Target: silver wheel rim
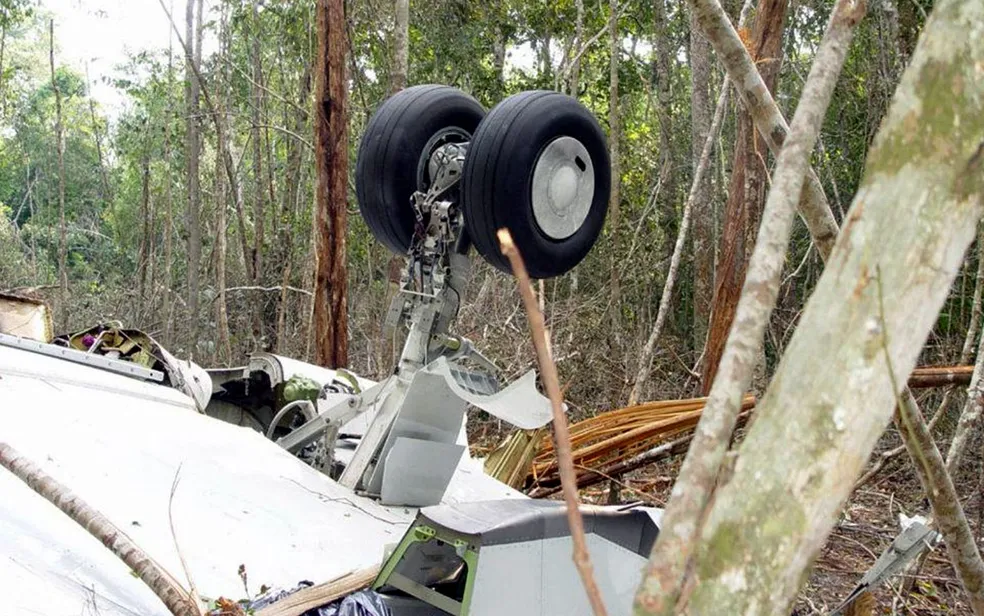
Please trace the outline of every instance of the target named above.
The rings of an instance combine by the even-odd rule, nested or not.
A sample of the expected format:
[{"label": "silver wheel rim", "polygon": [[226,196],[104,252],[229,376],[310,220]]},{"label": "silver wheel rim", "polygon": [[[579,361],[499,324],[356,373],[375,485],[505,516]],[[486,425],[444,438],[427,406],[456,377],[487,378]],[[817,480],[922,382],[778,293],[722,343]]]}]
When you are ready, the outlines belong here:
[{"label": "silver wheel rim", "polygon": [[561,240],[574,235],[581,227],[589,214],[594,192],[594,171],[590,156],[582,143],[575,138],[564,136],[555,139],[544,148],[537,159],[533,172],[531,197],[534,219],[543,233],[552,239]]}]

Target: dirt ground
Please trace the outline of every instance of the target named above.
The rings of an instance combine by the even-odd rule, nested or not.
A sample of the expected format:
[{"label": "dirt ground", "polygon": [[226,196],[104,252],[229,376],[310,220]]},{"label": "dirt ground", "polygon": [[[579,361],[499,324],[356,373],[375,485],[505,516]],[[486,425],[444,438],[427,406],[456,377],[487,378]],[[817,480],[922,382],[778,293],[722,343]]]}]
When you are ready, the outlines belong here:
[{"label": "dirt ground", "polygon": [[[930,509],[906,453],[902,452],[888,460],[880,471],[852,494],[813,568],[808,581],[798,597],[793,614],[801,616],[826,614],[839,605],[900,531],[899,515],[932,517]],[[873,593],[872,601],[865,608],[847,616],[886,615],[972,615],[959,582],[948,560],[945,545],[941,542],[930,553],[909,586],[902,576],[893,577]],[[655,506],[664,506],[683,457],[679,456],[623,477],[619,492],[619,502],[644,501]],[[982,541],[982,462],[980,454],[984,440],[979,429],[972,437],[955,482],[971,527],[981,545]],[[953,405],[935,430],[937,444],[945,454],[962,401]],[[498,430],[487,424],[475,427],[473,436],[478,452],[498,442]],[[586,502],[603,503],[608,502],[610,485],[606,483],[583,490],[582,497]],[[901,443],[893,428],[889,428],[876,447],[875,454],[893,449]],[[924,408],[936,408],[927,400]]]}]

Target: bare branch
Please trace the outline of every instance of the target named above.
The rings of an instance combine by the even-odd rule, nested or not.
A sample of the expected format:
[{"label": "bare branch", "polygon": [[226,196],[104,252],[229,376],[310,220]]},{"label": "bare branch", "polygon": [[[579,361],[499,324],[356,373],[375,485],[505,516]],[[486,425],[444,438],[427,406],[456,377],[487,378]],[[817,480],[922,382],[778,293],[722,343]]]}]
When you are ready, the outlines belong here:
[{"label": "bare branch", "polygon": [[162,601],[174,616],[200,616],[198,605],[164,569],[137,546],[126,534],[103,515],[91,507],[66,487],[50,476],[8,444],[0,442],[0,464],[39,494],[54,505],[101,542],[134,571],[137,575]]},{"label": "bare branch", "polygon": [[509,259],[528,317],[534,346],[536,350],[541,376],[551,402],[557,455],[568,519],[574,549],[573,558],[595,615],[603,616],[607,613],[595,580],[586,542],[582,517],[580,512],[574,467],[570,443],[570,438],[557,371],[549,347],[548,333],[546,329],[543,314],[538,305],[524,262],[507,229],[499,229],[498,236],[502,253]]}]

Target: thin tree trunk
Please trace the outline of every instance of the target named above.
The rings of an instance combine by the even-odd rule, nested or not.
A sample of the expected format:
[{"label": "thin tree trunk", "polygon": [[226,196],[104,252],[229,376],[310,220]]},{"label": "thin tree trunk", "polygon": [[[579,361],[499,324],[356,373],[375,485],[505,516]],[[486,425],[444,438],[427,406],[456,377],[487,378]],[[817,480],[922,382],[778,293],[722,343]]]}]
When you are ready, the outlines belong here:
[{"label": "thin tree trunk", "polygon": [[[144,154],[141,163],[141,204],[140,208],[142,224],[142,230],[138,256],[138,294],[139,300],[138,309],[142,315],[145,305],[147,276],[150,259],[151,226],[150,217],[150,162],[149,151]],[[145,149],[149,149],[149,145],[145,144]]]},{"label": "thin tree trunk", "polygon": [[674,155],[673,138],[673,118],[672,91],[673,59],[677,53],[671,44],[672,40],[666,12],[665,0],[654,0],[654,39],[653,81],[656,85],[660,141],[660,159],[657,183],[663,187],[662,193],[667,196],[665,209],[659,213],[659,223],[663,236],[660,246],[667,248],[661,250],[661,261],[665,262],[671,258],[672,250],[669,239],[676,236],[678,232],[675,208],[677,202],[676,175],[673,168]]},{"label": "thin tree trunk", "polygon": [[[888,422],[905,376],[911,371],[948,292],[984,207],[984,124],[965,120],[984,117],[984,83],[972,77],[984,58],[984,39],[959,35],[984,19],[984,7],[974,0],[940,0],[935,9],[867,161],[866,170],[835,251],[808,304],[767,393],[757,407],[757,417],[741,444],[732,477],[723,481],[703,517],[691,568],[701,582],[686,589],[688,613],[768,614],[787,613],[808,567],[821,549],[860,470]],[[663,554],[660,543],[677,525],[696,526],[697,520],[675,522],[670,503],[654,558]],[[755,277],[758,248],[768,236],[763,227],[746,283],[746,291]],[[677,481],[672,501],[689,495],[690,483]],[[729,342],[715,386],[722,382],[733,344]],[[712,425],[703,421],[714,415],[709,404],[697,432],[697,438]],[[709,453],[694,443],[687,462]],[[781,159],[769,202],[781,185]],[[714,428],[708,432],[727,441],[730,432]],[[794,143],[800,111],[786,147]],[[741,395],[740,383],[735,383],[730,395]],[[835,10],[835,21],[845,8],[842,1]],[[708,476],[711,483],[719,478],[715,467]],[[744,323],[741,305],[737,324]]]},{"label": "thin tree trunk", "polygon": [[[229,329],[226,291],[227,287],[227,206],[226,184],[222,179],[220,168],[225,157],[224,141],[218,141],[219,150],[215,168],[215,208],[216,212],[215,225],[215,258],[216,262],[215,273],[216,299],[215,304],[218,347],[221,354],[222,365],[230,365],[232,358],[231,338]],[[227,9],[223,7],[221,16],[220,35],[221,52],[224,58],[229,56],[229,30]],[[225,108],[224,103],[219,103],[220,107],[219,112],[224,112]],[[228,98],[229,92],[225,91],[223,95]]]},{"label": "thin tree trunk", "polygon": [[62,120],[62,102],[60,88],[56,78],[54,56],[54,20],[49,20],[49,57],[52,86],[55,95],[56,113],[55,135],[58,165],[59,234],[58,264],[59,276],[60,302],[60,326],[66,332],[69,324],[68,295],[67,252],[67,228],[65,206],[65,185],[64,132]]},{"label": "thin tree trunk", "polygon": [[916,469],[925,493],[932,506],[935,522],[942,533],[949,557],[970,599],[971,606],[977,616],[984,615],[984,565],[954,486],[951,474],[947,467],[953,459],[948,456],[947,464],[944,462],[915,399],[907,387],[900,395],[896,424]]},{"label": "thin tree trunk", "polygon": [[[91,86],[91,82],[89,77],[88,62],[85,63],[85,73],[88,103],[93,134],[93,138],[96,150],[100,174],[101,185],[101,193],[100,197],[106,208],[115,213],[111,191],[106,167],[102,150],[102,138],[100,134],[99,125],[95,109],[95,102],[90,90]],[[2,71],[2,66],[0,66],[0,71]]]},{"label": "thin tree trunk", "polygon": [[959,468],[960,462],[969,437],[975,425],[979,424],[984,404],[984,336],[981,337],[977,350],[977,356],[971,382],[967,390],[967,399],[962,409],[955,432],[948,451],[946,461],[946,466],[949,473],[955,476]]},{"label": "thin tree trunk", "polygon": [[[584,0],[575,0],[576,14],[574,43],[571,47],[575,50],[580,49],[584,42]],[[571,66],[567,84],[568,95],[577,97],[579,92],[580,72],[580,56],[573,61]],[[505,50],[503,45],[503,59]]]},{"label": "thin tree trunk", "polygon": [[315,363],[329,367],[345,367],[348,362],[347,325],[347,272],[346,259],[347,197],[347,130],[345,65],[347,44],[346,38],[344,4],[342,0],[317,0],[317,41],[315,87],[315,164],[317,171],[317,191],[315,216],[316,240],[316,266],[313,321],[312,325],[315,348]]},{"label": "thin tree trunk", "polygon": [[[718,0],[688,0],[695,13],[697,21],[738,90],[745,109],[750,113],[757,129],[765,139],[772,154],[777,154],[785,139],[789,129],[786,122],[743,43]],[[826,260],[832,249],[838,233],[837,225],[816,174],[811,169],[799,202],[798,209],[822,258]]]},{"label": "thin tree trunk", "polygon": [[[693,299],[692,344],[696,354],[704,346],[712,303],[714,270],[713,195],[712,174],[704,174],[697,184],[692,216]],[[691,141],[692,167],[696,174],[704,144],[709,133],[712,117],[710,106],[711,98],[711,46],[699,29],[693,10],[690,19],[690,63],[692,83],[691,94]]]},{"label": "thin tree trunk", "polygon": [[[192,598],[173,578],[144,552],[119,528],[103,515],[91,507],[66,487],[48,475],[31,461],[21,455],[10,445],[0,442],[0,465],[6,469],[59,509],[116,555],[155,593],[174,616],[197,616],[201,614],[196,598]],[[39,602],[43,602],[43,598],[39,597]]]},{"label": "thin tree trunk", "polygon": [[620,216],[621,192],[620,138],[621,134],[619,86],[619,60],[621,49],[618,25],[618,0],[609,0],[609,18],[608,22],[610,39],[609,90],[609,143],[611,166],[611,183],[608,220],[613,233],[618,227]]},{"label": "thin tree trunk", "polygon": [[4,76],[4,65],[6,45],[7,29],[6,22],[0,28],[0,117],[5,118],[7,110],[6,105],[6,92]]},{"label": "thin tree trunk", "polygon": [[186,157],[187,193],[186,226],[188,235],[187,250],[188,309],[190,314],[190,340],[196,340],[198,327],[199,285],[199,276],[201,252],[200,199],[200,183],[199,166],[200,148],[198,115],[199,111],[199,84],[194,75],[198,69],[196,61],[196,0],[186,0],[186,37],[187,43],[185,51],[186,71],[185,80],[186,122]]},{"label": "thin tree trunk", "polygon": [[[795,214],[795,205],[802,190],[811,152],[815,144],[835,85],[850,46],[855,26],[863,14],[863,6],[854,6],[850,0],[839,0],[835,6],[793,119],[793,125],[778,158],[774,180],[764,211],[762,226],[755,246],[737,311],[736,326],[732,328],[717,377],[714,382],[689,452],[678,476],[663,522],[664,528],[654,546],[649,568],[637,597],[637,612],[649,614],[670,614],[675,612],[685,588],[713,491],[741,406],[741,400],[748,387],[763,341],[763,335],[777,297],[781,273]],[[740,613],[744,610],[724,610],[724,613]],[[753,611],[748,603],[742,609]]]},{"label": "thin tree trunk", "polygon": [[[984,403],[984,384],[981,379],[984,374],[984,350],[978,345],[974,371],[967,393],[967,398],[960,414],[955,432],[948,451],[946,460],[947,468],[951,475],[956,475],[963,452],[971,430],[980,417]],[[977,332],[979,328],[982,314],[982,292],[984,292],[984,225],[981,225],[978,234],[978,263],[973,294],[970,322],[964,341],[958,363],[963,365],[970,361],[974,351]],[[938,419],[945,410],[956,387],[951,385],[946,391],[933,419]],[[984,345],[984,335],[980,342]],[[931,421],[930,430],[935,423]]]},{"label": "thin tree trunk", "polygon": [[[733,167],[725,210],[725,220],[720,242],[719,257],[714,278],[714,292],[704,356],[702,364],[702,394],[706,396],[710,389],[734,318],[752,247],[754,243],[767,189],[766,181],[768,170],[765,165],[768,147],[764,139],[756,132],[750,116],[746,110],[740,109],[738,115]],[[778,79],[782,53],[781,44],[788,0],[759,0],[749,43],[749,49],[767,88],[774,90]]]},{"label": "thin tree trunk", "polygon": [[[252,0],[250,28],[251,39],[250,58],[252,73],[251,84],[252,88],[251,131],[253,190],[253,237],[254,241],[251,253],[252,267],[252,278],[254,285],[262,286],[263,274],[263,259],[265,224],[265,211],[263,178],[261,124],[261,111],[263,103],[262,76],[258,6],[259,0]],[[264,294],[259,294],[253,302],[252,316],[254,341],[259,342],[265,338],[263,312],[268,299]]]},{"label": "thin tree trunk", "polygon": [[409,0],[395,0],[394,7],[394,25],[392,43],[393,62],[390,87],[390,93],[393,94],[405,88],[408,82],[409,46],[408,32],[409,28]]},{"label": "thin tree trunk", "polygon": [[641,351],[638,369],[629,395],[628,406],[636,405],[641,398],[642,390],[650,374],[655,346],[667,319],[676,278],[685,245],[691,217],[699,188],[698,184],[706,173],[710,162],[710,155],[727,106],[728,90],[728,79],[724,80],[710,131],[707,135],[688,198],[684,207],[679,229],[666,278],[664,284],[655,322],[648,338]]},{"label": "thin tree trunk", "polygon": [[[166,125],[164,131],[164,163],[166,171],[164,180],[165,188],[164,241],[164,265],[165,269],[164,280],[165,332],[164,343],[168,345],[173,343],[174,304],[173,283],[173,218],[172,165],[171,134],[174,119],[169,111],[166,117]],[[173,91],[173,27],[169,34],[167,78],[168,92]]]}]

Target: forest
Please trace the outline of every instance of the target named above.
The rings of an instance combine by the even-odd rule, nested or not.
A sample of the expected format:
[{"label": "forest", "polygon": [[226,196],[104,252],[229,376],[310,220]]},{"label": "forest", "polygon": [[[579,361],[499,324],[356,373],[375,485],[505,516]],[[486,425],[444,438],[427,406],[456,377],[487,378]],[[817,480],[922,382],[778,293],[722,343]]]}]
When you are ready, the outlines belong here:
[{"label": "forest", "polygon": [[[709,398],[689,456],[674,455],[581,491],[588,502],[643,501],[665,507],[673,528],[655,546],[669,564],[649,570],[636,613],[828,613],[897,534],[900,515],[932,518],[946,544],[875,594],[856,614],[984,614],[984,475],[982,295],[984,291],[984,169],[984,11],[977,0],[434,0],[162,0],[147,2],[146,19],[172,26],[169,47],[133,50],[105,81],[126,103],[111,111],[95,98],[88,70],[60,58],[59,33],[74,26],[57,22],[43,0],[0,0],[0,291],[41,297],[51,304],[59,333],[115,322],[145,331],[176,356],[207,367],[241,366],[250,352],[267,351],[379,379],[393,372],[404,334],[383,326],[406,260],[375,238],[357,200],[356,160],[369,122],[384,100],[412,85],[443,84],[464,90],[487,110],[520,91],[545,90],[570,95],[594,115],[604,132],[611,171],[607,216],[593,249],[571,271],[533,283],[571,423],[648,401]],[[474,252],[455,327],[512,380],[538,364],[517,280]],[[905,389],[913,367],[975,367],[969,384]],[[492,418],[469,426],[479,450],[491,452],[510,431]],[[745,392],[757,398],[753,421],[737,420]],[[744,558],[764,564],[735,579],[731,569]],[[736,531],[743,520],[758,520],[761,532]],[[693,575],[706,582],[681,594]]]}]

